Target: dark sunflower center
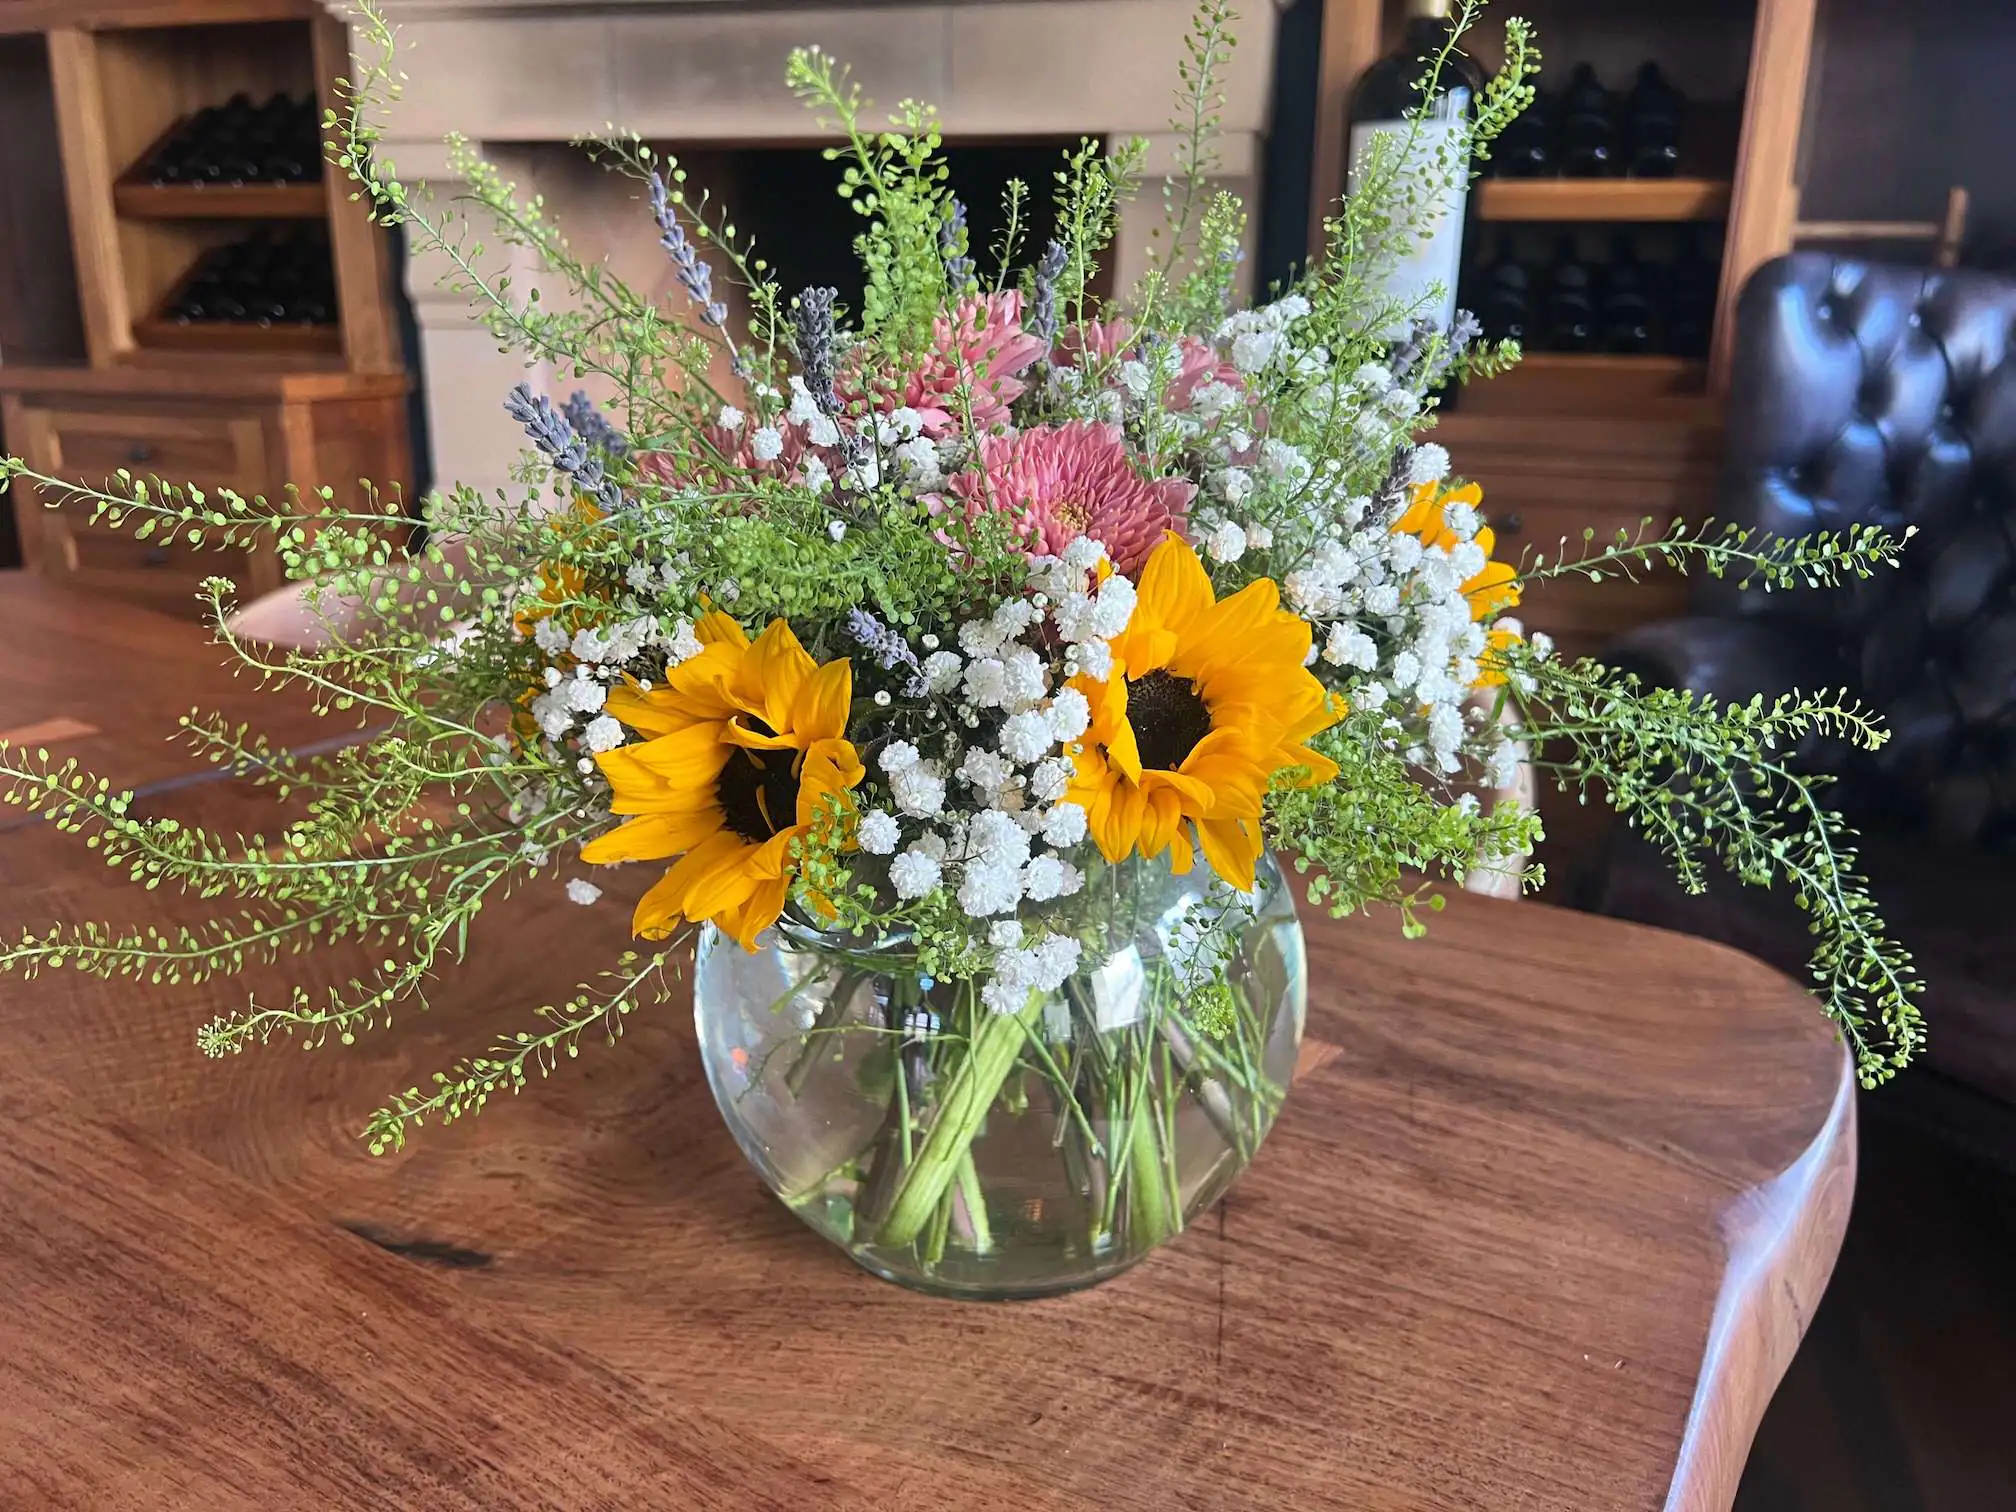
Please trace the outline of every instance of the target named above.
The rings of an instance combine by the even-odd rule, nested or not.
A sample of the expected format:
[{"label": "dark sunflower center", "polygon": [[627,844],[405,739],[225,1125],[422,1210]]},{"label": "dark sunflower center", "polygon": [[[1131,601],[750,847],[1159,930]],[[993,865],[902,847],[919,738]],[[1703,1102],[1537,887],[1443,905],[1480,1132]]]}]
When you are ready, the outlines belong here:
[{"label": "dark sunflower center", "polygon": [[794,767],[798,753],[790,749],[756,750],[737,748],[729,757],[716,782],[716,799],[724,814],[727,827],[745,839],[760,844],[795,823],[799,780]]},{"label": "dark sunflower center", "polygon": [[1143,767],[1175,771],[1212,729],[1210,711],[1189,680],[1158,669],[1128,683],[1127,711]]}]

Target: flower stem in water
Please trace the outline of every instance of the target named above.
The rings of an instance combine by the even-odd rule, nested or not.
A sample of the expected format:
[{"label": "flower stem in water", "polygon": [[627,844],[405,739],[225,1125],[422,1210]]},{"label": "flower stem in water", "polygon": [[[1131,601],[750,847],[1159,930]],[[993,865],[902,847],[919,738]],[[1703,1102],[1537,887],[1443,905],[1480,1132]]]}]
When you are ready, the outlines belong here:
[{"label": "flower stem in water", "polygon": [[897,1248],[913,1243],[931,1219],[1017,1060],[1025,1040],[1025,1026],[1043,1007],[1043,994],[1032,991],[1024,1008],[1013,1014],[994,1014],[975,1005],[972,1032],[965,1054],[945,1072],[938,1115],[904,1173],[897,1193],[875,1242]]}]

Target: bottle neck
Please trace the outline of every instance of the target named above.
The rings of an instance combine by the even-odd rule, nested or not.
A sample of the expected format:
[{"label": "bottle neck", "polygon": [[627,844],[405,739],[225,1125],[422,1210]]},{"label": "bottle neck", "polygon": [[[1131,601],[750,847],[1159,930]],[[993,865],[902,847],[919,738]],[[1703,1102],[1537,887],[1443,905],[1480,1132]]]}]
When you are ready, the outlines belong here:
[{"label": "bottle neck", "polygon": [[1453,8],[1453,0],[1407,0],[1404,13],[1409,22],[1422,19],[1445,21],[1451,16]]}]

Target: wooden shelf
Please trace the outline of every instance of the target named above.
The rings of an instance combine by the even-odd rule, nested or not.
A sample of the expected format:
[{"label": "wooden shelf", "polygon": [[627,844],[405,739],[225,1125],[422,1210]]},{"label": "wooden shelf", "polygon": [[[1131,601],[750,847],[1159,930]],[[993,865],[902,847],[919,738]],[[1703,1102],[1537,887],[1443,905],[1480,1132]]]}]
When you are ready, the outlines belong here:
[{"label": "wooden shelf", "polygon": [[223,321],[183,322],[154,317],[133,321],[134,338],[139,347],[160,350],[240,354],[244,355],[318,353],[339,354],[342,350],[341,330],[336,324],[310,325],[294,324],[263,326],[253,322]]},{"label": "wooden shelf", "polygon": [[1676,222],[1716,220],[1727,216],[1731,202],[1731,182],[1719,179],[1555,179],[1488,179],[1479,183],[1477,193],[1479,219],[1498,222]]},{"label": "wooden shelf", "polygon": [[115,207],[121,216],[137,219],[324,219],[327,213],[327,197],[321,182],[205,187],[190,185],[161,185],[129,180],[114,185]]}]

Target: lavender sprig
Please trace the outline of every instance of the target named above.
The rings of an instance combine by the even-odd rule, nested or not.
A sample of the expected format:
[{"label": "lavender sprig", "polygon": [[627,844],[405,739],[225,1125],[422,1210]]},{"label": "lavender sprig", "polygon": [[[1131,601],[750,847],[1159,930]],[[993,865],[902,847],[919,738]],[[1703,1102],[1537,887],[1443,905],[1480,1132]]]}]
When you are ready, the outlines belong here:
[{"label": "lavender sprig", "polygon": [[866,649],[883,670],[907,668],[911,674],[903,689],[904,697],[917,698],[928,692],[928,684],[916,655],[904,638],[867,611],[856,608],[848,613],[849,634]]},{"label": "lavender sprig", "polygon": [[1408,334],[1395,349],[1388,364],[1395,377],[1423,389],[1435,387],[1446,379],[1450,370],[1483,332],[1476,315],[1466,309],[1458,309],[1444,340],[1431,358],[1429,354],[1440,328],[1432,321],[1418,320],[1413,323]]},{"label": "lavender sprig", "polygon": [[811,287],[800,293],[794,314],[795,342],[807,391],[822,411],[829,416],[838,416],[839,406],[835,385],[837,374],[835,312],[838,290],[827,287]]},{"label": "lavender sprig", "polygon": [[663,177],[654,171],[648,180],[653,218],[661,231],[660,244],[672,260],[679,281],[700,311],[704,323],[719,328],[725,328],[728,314],[727,306],[713,297],[711,266],[701,258],[679,221]]},{"label": "lavender sprig", "polygon": [[584,391],[576,390],[561,408],[561,412],[579,435],[590,446],[615,459],[626,457],[631,449],[627,439],[603,414]]},{"label": "lavender sprig", "polygon": [[1052,239],[1047,245],[1036,266],[1028,330],[1045,344],[1046,351],[1054,342],[1060,324],[1056,298],[1058,280],[1064,272],[1068,257],[1067,250],[1062,243]]},{"label": "lavender sprig", "polygon": [[954,196],[950,201],[950,214],[940,230],[939,243],[948,283],[955,296],[964,294],[974,278],[975,262],[962,252],[967,233],[966,207]]},{"label": "lavender sprig", "polygon": [[590,454],[588,443],[578,436],[566,416],[560,413],[545,395],[534,395],[527,384],[521,383],[512,389],[503,406],[524,428],[536,448],[546,456],[556,470],[573,478],[579,491],[590,496],[605,513],[613,513],[626,507],[628,503],[619,486],[605,476],[601,462]]}]

